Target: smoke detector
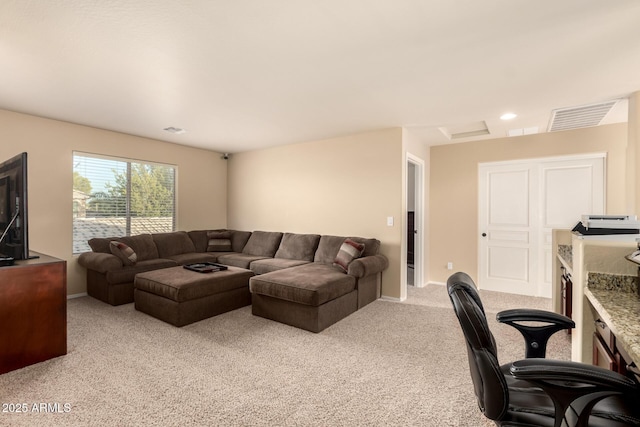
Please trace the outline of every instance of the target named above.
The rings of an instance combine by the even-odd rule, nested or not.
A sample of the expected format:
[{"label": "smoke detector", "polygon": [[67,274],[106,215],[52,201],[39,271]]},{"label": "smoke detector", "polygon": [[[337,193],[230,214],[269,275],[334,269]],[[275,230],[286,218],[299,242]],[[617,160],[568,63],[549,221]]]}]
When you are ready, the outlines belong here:
[{"label": "smoke detector", "polygon": [[183,134],[187,131],[184,129],[171,126],[163,129],[164,130],[170,133],[175,134]]}]

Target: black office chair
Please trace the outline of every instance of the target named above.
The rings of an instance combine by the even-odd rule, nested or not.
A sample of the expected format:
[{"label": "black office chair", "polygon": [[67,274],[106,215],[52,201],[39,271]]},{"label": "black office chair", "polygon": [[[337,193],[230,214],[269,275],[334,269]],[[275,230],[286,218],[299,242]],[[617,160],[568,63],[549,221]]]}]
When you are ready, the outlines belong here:
[{"label": "black office chair", "polygon": [[[489,328],[483,306],[472,279],[466,273],[456,273],[447,280],[448,292],[465,337],[470,371],[479,408],[485,416],[500,426],[609,427],[640,426],[640,387],[635,381],[619,374],[594,366],[573,362],[544,359],[544,349],[553,329],[559,330],[571,324],[554,313],[543,314],[540,310],[533,310],[532,317],[539,321],[542,315],[550,325],[540,327],[532,333],[527,327],[523,328],[527,347],[535,357],[521,360],[501,366],[498,362],[496,342]],[[526,309],[500,313],[498,317],[507,318],[507,323],[530,320]]]}]

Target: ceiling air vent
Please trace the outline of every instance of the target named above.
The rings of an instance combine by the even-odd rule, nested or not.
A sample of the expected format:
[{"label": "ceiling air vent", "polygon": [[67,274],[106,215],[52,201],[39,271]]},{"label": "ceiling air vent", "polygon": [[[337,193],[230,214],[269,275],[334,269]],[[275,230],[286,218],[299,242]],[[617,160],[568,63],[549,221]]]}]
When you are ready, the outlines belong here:
[{"label": "ceiling air vent", "polygon": [[490,134],[485,121],[476,122],[459,125],[455,125],[446,127],[440,127],[439,130],[450,140],[486,135]]},{"label": "ceiling air vent", "polygon": [[567,130],[587,127],[598,126],[609,112],[616,104],[619,100],[612,100],[606,102],[588,105],[553,110],[548,130],[550,132]]}]

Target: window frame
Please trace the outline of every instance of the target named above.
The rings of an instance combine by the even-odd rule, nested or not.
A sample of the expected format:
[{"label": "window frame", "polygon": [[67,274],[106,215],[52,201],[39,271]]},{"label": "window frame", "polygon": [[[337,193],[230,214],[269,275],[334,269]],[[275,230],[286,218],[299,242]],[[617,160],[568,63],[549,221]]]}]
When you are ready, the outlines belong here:
[{"label": "window frame", "polygon": [[[172,209],[171,216],[166,218],[171,218],[171,228],[163,230],[159,229],[153,232],[169,232],[176,231],[178,206],[178,166],[174,164],[164,163],[153,161],[108,155],[74,150],[72,153],[72,176],[76,171],[76,157],[88,158],[94,160],[101,160],[125,163],[126,165],[123,172],[126,176],[125,214],[124,217],[125,221],[124,234],[117,236],[103,236],[99,235],[88,237],[119,237],[135,235],[140,233],[132,233],[132,218],[146,218],[132,215],[131,209],[132,187],[132,169],[134,165],[151,166],[155,166],[170,169],[173,174]],[[78,210],[76,208],[77,201],[74,194],[72,197],[72,236],[73,246],[72,251],[74,255],[91,250],[85,243],[87,249],[81,248],[76,251],[76,222],[77,218],[82,218],[77,215]],[[72,181],[72,193],[75,193],[74,183]],[[81,174],[85,178],[89,178]]]}]

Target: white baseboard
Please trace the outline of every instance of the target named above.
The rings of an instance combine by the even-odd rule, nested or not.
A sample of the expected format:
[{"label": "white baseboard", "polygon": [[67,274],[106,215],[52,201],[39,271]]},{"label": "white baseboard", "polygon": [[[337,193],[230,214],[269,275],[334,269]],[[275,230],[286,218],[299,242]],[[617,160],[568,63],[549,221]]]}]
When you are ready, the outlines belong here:
[{"label": "white baseboard", "polygon": [[68,300],[87,296],[89,295],[85,292],[83,293],[81,293],[69,295],[67,297]]},{"label": "white baseboard", "polygon": [[393,297],[386,296],[382,295],[380,299],[387,301],[394,302],[403,302],[404,300],[404,299]]},{"label": "white baseboard", "polygon": [[439,282],[429,281],[428,284],[430,284],[442,286],[446,286],[446,283],[444,282]]}]

